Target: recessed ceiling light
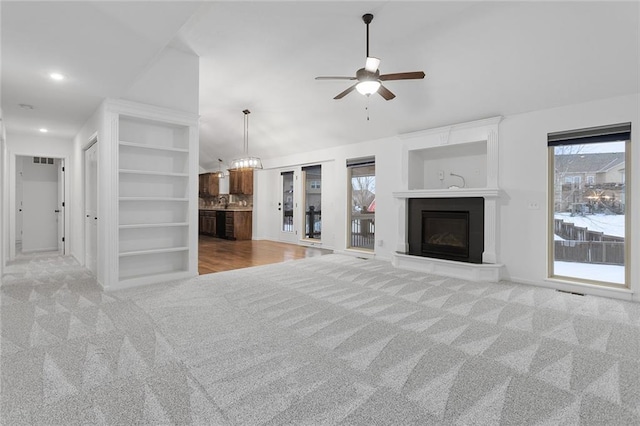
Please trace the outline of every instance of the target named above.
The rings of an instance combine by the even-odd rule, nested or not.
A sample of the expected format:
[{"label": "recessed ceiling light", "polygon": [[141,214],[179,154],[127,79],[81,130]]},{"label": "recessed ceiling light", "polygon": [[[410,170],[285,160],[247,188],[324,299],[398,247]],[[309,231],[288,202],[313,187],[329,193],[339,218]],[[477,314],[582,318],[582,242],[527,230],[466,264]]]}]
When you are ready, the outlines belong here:
[{"label": "recessed ceiling light", "polygon": [[49,130],[45,128],[41,128],[38,130],[42,133],[47,133],[48,131]]},{"label": "recessed ceiling light", "polygon": [[51,79],[58,81],[64,80],[65,76],[59,73],[51,73],[50,76]]}]

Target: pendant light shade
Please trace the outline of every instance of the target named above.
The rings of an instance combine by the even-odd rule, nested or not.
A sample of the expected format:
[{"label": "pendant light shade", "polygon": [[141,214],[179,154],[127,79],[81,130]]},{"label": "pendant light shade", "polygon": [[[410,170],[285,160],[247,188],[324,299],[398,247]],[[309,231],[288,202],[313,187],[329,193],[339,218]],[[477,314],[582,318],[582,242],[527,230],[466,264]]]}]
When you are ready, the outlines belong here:
[{"label": "pendant light shade", "polygon": [[222,179],[226,177],[226,176],[222,167],[223,166],[223,162],[222,159],[218,159],[219,165],[218,170],[216,173],[217,177],[220,179]]},{"label": "pendant light shade", "polygon": [[260,158],[256,157],[249,156],[248,143],[248,116],[251,112],[247,109],[243,110],[244,118],[244,156],[240,158],[232,160],[230,166],[230,170],[241,169],[263,169],[262,163]]}]

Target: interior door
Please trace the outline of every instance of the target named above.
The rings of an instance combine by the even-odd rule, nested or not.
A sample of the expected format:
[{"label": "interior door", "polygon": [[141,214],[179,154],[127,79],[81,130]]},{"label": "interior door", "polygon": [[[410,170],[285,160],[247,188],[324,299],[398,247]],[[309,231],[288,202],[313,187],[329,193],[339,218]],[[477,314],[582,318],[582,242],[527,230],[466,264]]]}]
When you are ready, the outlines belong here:
[{"label": "interior door", "polygon": [[16,189],[15,193],[16,199],[16,231],[15,235],[16,245],[16,252],[21,254],[22,248],[23,222],[23,164],[24,160],[23,157],[17,157],[16,166]]},{"label": "interior door", "polygon": [[92,272],[94,276],[97,276],[97,193],[98,188],[97,181],[97,143],[93,143],[85,152],[85,266]]},{"label": "interior door", "polygon": [[58,250],[60,254],[65,255],[65,249],[65,194],[64,190],[65,186],[64,159],[56,160],[58,171],[58,196],[56,214],[58,229]]},{"label": "interior door", "polygon": [[279,219],[279,226],[280,228],[279,237],[281,241],[296,243],[298,242],[298,235],[297,216],[295,212],[297,208],[296,190],[296,180],[297,176],[294,171],[282,171],[279,177],[279,199],[278,203]]}]

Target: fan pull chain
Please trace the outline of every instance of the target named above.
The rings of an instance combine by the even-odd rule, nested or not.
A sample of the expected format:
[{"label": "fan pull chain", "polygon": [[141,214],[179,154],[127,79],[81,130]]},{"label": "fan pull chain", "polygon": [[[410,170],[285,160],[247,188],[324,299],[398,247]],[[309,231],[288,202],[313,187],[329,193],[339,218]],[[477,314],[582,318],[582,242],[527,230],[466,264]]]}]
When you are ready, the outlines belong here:
[{"label": "fan pull chain", "polygon": [[369,103],[370,95],[367,95],[366,98],[366,104],[365,108],[367,115],[367,121],[370,121],[369,110]]}]

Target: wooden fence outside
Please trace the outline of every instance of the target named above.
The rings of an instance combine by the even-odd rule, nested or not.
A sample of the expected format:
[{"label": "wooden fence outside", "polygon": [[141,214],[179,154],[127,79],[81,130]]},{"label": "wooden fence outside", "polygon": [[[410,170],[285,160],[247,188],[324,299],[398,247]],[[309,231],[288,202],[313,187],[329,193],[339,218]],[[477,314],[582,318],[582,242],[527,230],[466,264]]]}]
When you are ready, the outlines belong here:
[{"label": "wooden fence outside", "polygon": [[556,240],[554,243],[554,260],[561,261],[618,265],[624,265],[624,245],[625,239],[622,237],[607,235],[602,232],[588,230],[586,227],[580,227],[560,219],[554,219],[554,233],[565,240]]}]

